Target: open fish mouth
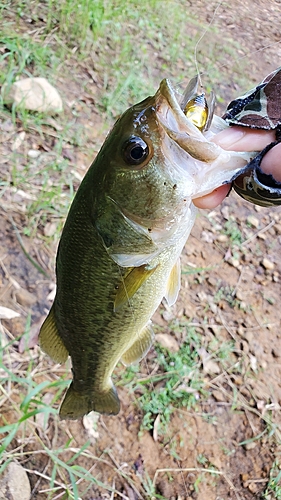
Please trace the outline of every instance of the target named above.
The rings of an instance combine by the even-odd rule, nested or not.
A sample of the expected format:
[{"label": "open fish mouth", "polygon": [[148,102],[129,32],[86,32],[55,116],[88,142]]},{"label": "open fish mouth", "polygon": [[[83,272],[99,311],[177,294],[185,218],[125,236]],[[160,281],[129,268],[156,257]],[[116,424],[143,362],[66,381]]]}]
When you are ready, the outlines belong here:
[{"label": "open fish mouth", "polygon": [[[156,95],[156,110],[158,119],[161,124],[171,139],[177,142],[182,149],[199,161],[210,162],[215,160],[218,155],[218,147],[213,143],[206,150],[206,146],[209,142],[198,128],[183,112],[189,98],[189,94],[185,91],[183,98],[180,103],[177,98],[174,90],[169,80],[165,79],[160,84],[159,90]],[[223,120],[221,120],[221,129],[228,126],[225,123],[223,126]],[[187,88],[191,88],[189,83]],[[195,90],[198,85],[194,85]],[[191,82],[196,80],[192,78]]]},{"label": "open fish mouth", "polygon": [[193,88],[190,83],[194,82],[194,88],[198,87],[196,78],[190,82],[181,101],[177,99],[176,94],[169,80],[163,79],[155,96],[157,118],[162,137],[162,147],[164,155],[172,162],[174,169],[188,181],[186,195],[192,198],[196,198],[209,193],[223,184],[230,182],[243,172],[248,162],[256,156],[257,152],[244,152],[226,151],[210,140],[215,134],[228,127],[226,122],[211,112],[208,125],[209,131],[201,131],[184,112],[189,96],[188,89]]}]

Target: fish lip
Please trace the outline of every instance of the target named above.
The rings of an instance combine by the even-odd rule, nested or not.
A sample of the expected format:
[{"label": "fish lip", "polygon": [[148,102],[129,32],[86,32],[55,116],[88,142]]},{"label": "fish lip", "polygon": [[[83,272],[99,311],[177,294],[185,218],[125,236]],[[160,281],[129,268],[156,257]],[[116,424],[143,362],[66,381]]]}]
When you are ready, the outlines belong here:
[{"label": "fish lip", "polygon": [[204,137],[200,131],[185,115],[175,95],[175,91],[169,79],[163,79],[160,84],[158,92],[156,94],[156,109],[157,115],[161,123],[167,131],[177,132],[183,134],[189,133],[188,134],[198,138]]}]

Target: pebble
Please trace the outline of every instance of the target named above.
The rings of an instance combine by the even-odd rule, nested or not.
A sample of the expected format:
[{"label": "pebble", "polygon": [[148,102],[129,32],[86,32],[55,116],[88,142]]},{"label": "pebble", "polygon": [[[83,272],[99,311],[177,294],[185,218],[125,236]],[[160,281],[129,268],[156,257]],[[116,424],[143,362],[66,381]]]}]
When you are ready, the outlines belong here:
[{"label": "pebble", "polygon": [[213,456],[212,455],[209,459],[209,462],[212,464],[219,470],[223,467],[222,463],[219,457]]},{"label": "pebble", "polygon": [[272,354],[275,358],[279,358],[281,356],[281,352],[274,347],[272,350]]},{"label": "pebble", "polygon": [[0,500],[30,500],[31,490],[29,480],[27,474],[21,465],[14,462],[11,462],[5,470],[3,475],[0,480]]},{"label": "pebble", "polygon": [[254,334],[253,331],[249,330],[245,331],[244,330],[243,337],[249,344],[254,338]]},{"label": "pebble", "polygon": [[253,442],[246,443],[244,446],[246,450],[250,450],[255,448],[257,446],[257,442],[255,441],[251,441]]},{"label": "pebble", "polygon": [[164,333],[158,333],[160,334],[156,334],[155,338],[158,343],[163,347],[167,349],[172,352],[178,352],[179,350],[179,346],[176,340],[172,335]]},{"label": "pebble", "polygon": [[223,206],[221,209],[221,213],[224,218],[224,219],[228,220],[229,218],[229,207],[227,206]]},{"label": "pebble", "polygon": [[28,156],[29,157],[33,159],[35,159],[39,157],[41,153],[40,152],[40,151],[32,149],[30,150],[29,150],[27,154]]},{"label": "pebble", "polygon": [[216,335],[214,336],[219,336],[221,332],[222,328],[222,326],[220,325],[210,325],[210,327],[211,331]]},{"label": "pebble", "polygon": [[228,240],[228,236],[224,234],[220,234],[216,239],[218,240],[216,241],[223,242],[227,242]]},{"label": "pebble", "polygon": [[30,293],[28,290],[24,289],[21,288],[15,292],[15,295],[18,303],[24,307],[27,306],[31,306],[36,303],[37,299],[35,294]]},{"label": "pebble", "polygon": [[45,236],[50,237],[54,235],[57,229],[57,224],[54,222],[48,222],[44,227],[43,231]]},{"label": "pebble", "polygon": [[235,385],[242,386],[244,382],[243,379],[243,377],[239,375],[236,375],[234,379],[234,381]]},{"label": "pebble", "polygon": [[225,400],[225,398],[222,392],[218,390],[214,390],[212,393],[212,395],[216,401],[220,402],[224,402]]},{"label": "pebble", "polygon": [[247,218],[247,222],[253,226],[253,227],[258,228],[259,224],[259,219],[256,217],[252,215],[249,215]]},{"label": "pebble", "polygon": [[256,483],[252,482],[250,482],[248,486],[249,491],[251,491],[253,493],[257,493],[258,491],[258,485]]},{"label": "pebble", "polygon": [[216,285],[217,287],[218,280],[211,276],[210,275],[207,279],[207,280],[210,285],[215,287]]},{"label": "pebble", "polygon": [[264,268],[268,270],[273,270],[275,266],[275,264],[267,258],[265,257],[262,261],[261,263]]},{"label": "pebble", "polygon": [[279,223],[278,223],[274,225],[274,228],[277,234],[281,234],[281,224]]},{"label": "pebble", "polygon": [[236,292],[236,298],[241,301],[242,301],[246,300],[247,296],[246,298],[246,293],[240,289],[239,288]]}]

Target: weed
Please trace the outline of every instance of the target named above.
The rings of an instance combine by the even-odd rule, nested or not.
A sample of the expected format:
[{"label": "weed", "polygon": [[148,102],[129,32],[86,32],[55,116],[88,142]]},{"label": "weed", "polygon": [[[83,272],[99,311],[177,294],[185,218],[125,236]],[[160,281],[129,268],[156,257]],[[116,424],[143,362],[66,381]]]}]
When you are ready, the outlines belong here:
[{"label": "weed", "polygon": [[279,500],[281,499],[281,475],[280,464],[277,458],[273,464],[273,465],[270,471],[270,477],[265,491],[262,497],[266,500],[274,499]]},{"label": "weed", "polygon": [[[138,380],[132,389],[137,393],[140,388],[142,393],[138,400],[138,404],[143,412],[142,429],[152,429],[156,416],[160,414],[160,420],[159,433],[164,432],[171,418],[175,407],[184,407],[189,408],[195,406],[199,397],[199,393],[204,394],[202,378],[199,373],[199,367],[200,363],[198,351],[200,344],[200,338],[193,329],[189,327],[186,339],[178,352],[174,353],[170,352],[158,345],[155,346],[157,354],[157,361],[159,365],[159,369],[157,374],[146,378],[142,383],[142,379]],[[154,387],[150,387],[152,383]]]},{"label": "weed", "polygon": [[241,245],[243,241],[243,237],[238,225],[238,223],[231,219],[230,219],[225,222],[224,229],[225,234],[228,236],[233,244],[239,246]]}]

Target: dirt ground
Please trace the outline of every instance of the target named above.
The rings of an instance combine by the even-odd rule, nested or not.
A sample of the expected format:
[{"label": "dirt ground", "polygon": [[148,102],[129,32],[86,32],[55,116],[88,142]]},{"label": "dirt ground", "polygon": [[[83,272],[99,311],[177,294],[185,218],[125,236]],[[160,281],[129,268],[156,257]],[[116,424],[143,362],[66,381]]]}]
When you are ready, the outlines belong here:
[{"label": "dirt ground", "polygon": [[[152,498],[149,487],[145,493],[144,484],[155,486],[156,493],[166,499],[226,500],[233,499],[247,500],[261,498],[269,480],[269,474],[275,460],[281,463],[281,339],[279,302],[281,294],[281,208],[262,208],[248,204],[232,192],[222,205],[211,212],[200,213],[182,256],[182,287],[178,301],[171,309],[163,304],[153,319],[158,331],[165,332],[181,345],[185,332],[174,331],[170,325],[189,322],[202,337],[202,367],[207,397],[198,397],[196,409],[175,409],[166,432],[157,436],[155,432],[140,431],[141,413],[136,403],[137,394],[132,394],[126,387],[118,387],[122,408],[118,417],[99,417],[86,454],[79,457],[79,464],[101,481],[116,489],[127,499]],[[53,272],[55,248],[45,246],[37,235],[32,238],[21,235],[25,249],[52,278],[41,275],[24,253],[15,229],[25,226],[24,198],[7,190],[1,198],[0,219],[0,303],[21,313],[21,318],[4,322],[13,339],[24,331],[28,314],[31,313],[34,336],[51,303],[48,296],[55,278]],[[278,1],[236,1],[239,14],[233,18],[225,7],[216,17],[218,43],[224,43],[226,27],[228,36],[244,43],[246,54],[237,54],[237,61],[246,56],[249,87],[280,65],[281,46],[275,43],[281,39],[280,24],[281,7]],[[71,448],[80,448],[90,437],[83,421],[59,422],[56,417],[50,417],[46,432],[50,446],[63,447],[68,439],[72,438]],[[33,469],[47,474],[49,465],[45,453],[27,456],[22,462],[28,471],[33,490],[32,499],[45,500],[48,495],[39,492],[47,485],[43,477],[39,483]],[[16,136],[21,130],[21,123],[14,127],[6,116],[0,116],[2,131],[0,143],[0,170],[2,179],[7,175],[9,152]],[[219,92],[227,104],[239,91],[232,84],[232,67],[221,68],[224,76]],[[43,139],[30,130],[18,151],[19,164],[33,145],[45,140],[46,151],[54,139],[47,135]],[[58,87],[66,100],[80,99],[78,83],[61,76]],[[203,20],[210,21],[217,2],[190,2],[192,10]],[[82,107],[80,121],[91,119],[98,129],[101,124],[94,105],[86,96],[87,111]],[[90,158],[86,153],[74,148],[72,163],[81,175]],[[98,484],[85,493],[82,499],[120,498],[101,489]],[[136,378],[146,376],[155,362],[156,353],[153,347]],[[231,341],[232,347],[224,363],[218,360],[214,348]],[[1,410],[5,422],[18,418],[6,403]],[[89,137],[90,148],[98,149],[106,132],[102,132],[96,137]],[[41,355],[37,346],[30,349],[46,367],[53,367],[52,362]],[[13,349],[28,360],[28,352],[16,342]],[[40,448],[39,443],[31,440],[24,448],[25,452]],[[89,79],[86,70],[82,67],[82,78]],[[21,297],[15,282],[25,291]],[[255,3],[256,16],[251,12]],[[211,353],[212,364],[207,362]],[[166,75],[159,73],[159,80]],[[118,374],[125,370],[120,366]]]}]

